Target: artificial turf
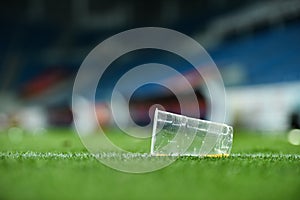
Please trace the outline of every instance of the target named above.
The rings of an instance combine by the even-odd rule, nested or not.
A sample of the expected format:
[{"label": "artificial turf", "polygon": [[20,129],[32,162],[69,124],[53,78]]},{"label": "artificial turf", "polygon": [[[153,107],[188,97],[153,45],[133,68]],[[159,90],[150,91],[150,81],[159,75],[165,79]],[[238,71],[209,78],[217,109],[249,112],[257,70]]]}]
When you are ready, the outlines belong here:
[{"label": "artificial turf", "polygon": [[[120,172],[105,166],[87,152],[77,135],[72,130],[52,130],[40,135],[22,134],[18,133],[17,137],[4,131],[0,135],[0,199],[300,199],[300,146],[294,146],[288,143],[284,134],[268,135],[239,131],[235,131],[232,152],[232,156],[220,158],[206,158],[182,157],[168,167],[151,173],[139,174],[132,174]],[[148,151],[150,144],[149,140],[133,141],[112,130],[109,135],[110,139],[119,145],[132,151]]]}]

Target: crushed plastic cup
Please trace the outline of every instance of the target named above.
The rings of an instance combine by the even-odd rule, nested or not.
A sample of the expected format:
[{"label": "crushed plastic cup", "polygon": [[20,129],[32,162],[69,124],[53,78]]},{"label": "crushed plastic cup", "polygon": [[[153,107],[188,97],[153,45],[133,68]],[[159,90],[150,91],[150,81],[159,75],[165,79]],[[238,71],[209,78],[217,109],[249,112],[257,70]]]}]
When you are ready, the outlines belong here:
[{"label": "crushed plastic cup", "polygon": [[233,128],[225,124],[219,123],[198,119],[163,111],[156,109],[154,114],[153,127],[151,146],[151,155],[156,156],[203,156],[214,157],[229,156],[231,150],[233,138]]}]

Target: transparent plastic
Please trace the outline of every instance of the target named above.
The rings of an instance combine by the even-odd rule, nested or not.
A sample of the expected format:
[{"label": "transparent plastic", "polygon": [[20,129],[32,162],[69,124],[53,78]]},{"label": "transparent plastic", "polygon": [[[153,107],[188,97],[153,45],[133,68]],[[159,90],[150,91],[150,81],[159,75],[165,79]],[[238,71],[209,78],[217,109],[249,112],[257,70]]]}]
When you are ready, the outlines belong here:
[{"label": "transparent plastic", "polygon": [[192,118],[156,109],[154,116],[153,128],[151,146],[151,155],[158,156],[210,156],[214,157],[223,156],[228,156],[231,150],[233,138],[233,128],[225,124],[217,123],[209,121]]}]

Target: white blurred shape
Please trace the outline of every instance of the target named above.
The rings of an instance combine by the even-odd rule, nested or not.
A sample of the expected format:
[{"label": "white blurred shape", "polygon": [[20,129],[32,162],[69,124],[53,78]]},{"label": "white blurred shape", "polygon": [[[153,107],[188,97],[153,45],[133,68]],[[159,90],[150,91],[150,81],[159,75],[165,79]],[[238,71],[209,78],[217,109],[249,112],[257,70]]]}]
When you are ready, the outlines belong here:
[{"label": "white blurred shape", "polygon": [[114,90],[112,95],[111,104],[112,115],[117,126],[121,128],[122,130],[126,130],[129,125],[132,125],[128,119],[130,118],[130,114],[129,112],[127,100],[125,98],[121,93],[116,90]]},{"label": "white blurred shape", "polygon": [[73,101],[73,105],[72,107],[73,109],[75,126],[78,132],[83,134],[85,135],[92,134],[97,129],[98,125],[97,121],[94,119],[96,118],[95,115],[94,107],[86,98],[82,97],[75,97]]},{"label": "white blurred shape", "polygon": [[288,141],[293,145],[300,145],[300,129],[295,129],[291,130],[288,134]]},{"label": "white blurred shape", "polygon": [[31,106],[33,107],[26,107],[21,110],[17,115],[17,118],[20,124],[20,126],[31,133],[36,133],[36,130],[40,129],[44,129],[47,125],[47,118],[46,111],[41,107],[35,106]]}]

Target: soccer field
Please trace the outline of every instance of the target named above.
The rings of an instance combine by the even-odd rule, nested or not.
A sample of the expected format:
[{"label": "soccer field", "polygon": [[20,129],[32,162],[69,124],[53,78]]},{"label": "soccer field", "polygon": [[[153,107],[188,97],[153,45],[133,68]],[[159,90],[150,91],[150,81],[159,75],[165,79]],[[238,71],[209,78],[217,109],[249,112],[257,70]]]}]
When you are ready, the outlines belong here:
[{"label": "soccer field", "polygon": [[[299,199],[300,193],[300,147],[289,144],[284,135],[278,135],[274,136],[254,134],[236,131],[231,156],[226,158],[200,158],[184,157],[180,158],[173,164],[161,170],[144,174],[130,174],[117,171],[103,165],[87,152],[76,134],[69,130],[54,130],[42,135],[15,135],[4,133],[0,133],[0,199]],[[136,142],[128,150],[145,152],[150,147],[150,140]],[[114,131],[108,136],[120,146],[124,141],[127,145],[131,142]]]}]

